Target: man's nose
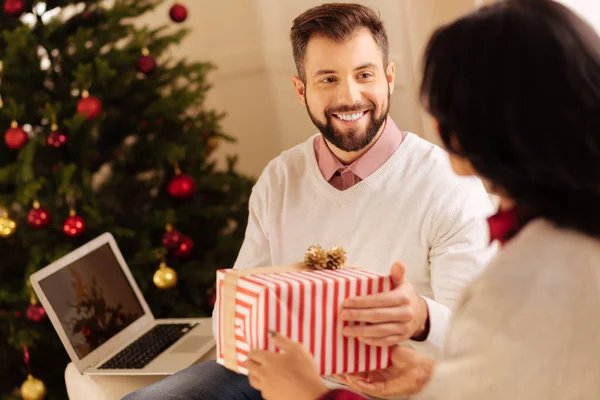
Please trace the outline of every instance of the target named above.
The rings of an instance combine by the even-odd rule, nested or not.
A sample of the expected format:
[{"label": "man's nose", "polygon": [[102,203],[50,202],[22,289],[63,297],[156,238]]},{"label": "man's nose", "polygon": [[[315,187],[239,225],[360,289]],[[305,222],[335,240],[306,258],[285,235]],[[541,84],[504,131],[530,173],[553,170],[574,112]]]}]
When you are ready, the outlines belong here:
[{"label": "man's nose", "polygon": [[346,105],[351,106],[361,101],[361,94],[359,85],[355,82],[347,81],[342,83],[338,86],[337,103]]}]

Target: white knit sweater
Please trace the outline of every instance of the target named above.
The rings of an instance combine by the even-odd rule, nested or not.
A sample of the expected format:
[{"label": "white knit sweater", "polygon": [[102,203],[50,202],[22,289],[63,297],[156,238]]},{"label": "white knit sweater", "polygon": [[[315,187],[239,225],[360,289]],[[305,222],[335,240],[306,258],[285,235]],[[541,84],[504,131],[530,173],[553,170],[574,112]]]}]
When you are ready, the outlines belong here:
[{"label": "white knit sweater", "polygon": [[426,298],[430,311],[431,329],[427,342],[412,345],[430,356],[435,356],[442,343],[451,313],[464,287],[481,272],[496,251],[488,245],[489,235],[485,217],[492,213],[491,203],[479,179],[457,177],[451,170],[446,152],[410,132],[395,153],[373,174],[349,189],[342,191],[335,189],[321,175],[313,149],[314,136],[277,157],[269,163],[255,185],[250,200],[249,220],[244,242],[234,267],[241,269],[300,262],[309,245],[318,244],[325,248],[340,245],[347,249],[349,265],[389,274],[392,263],[399,260],[407,266],[407,277],[420,295]]},{"label": "white knit sweater", "polygon": [[527,225],[517,236],[506,245],[480,278],[469,286],[458,306],[447,338],[447,342],[431,380],[419,399],[436,400],[600,400],[600,241],[570,230],[559,229],[545,220],[536,220]]}]

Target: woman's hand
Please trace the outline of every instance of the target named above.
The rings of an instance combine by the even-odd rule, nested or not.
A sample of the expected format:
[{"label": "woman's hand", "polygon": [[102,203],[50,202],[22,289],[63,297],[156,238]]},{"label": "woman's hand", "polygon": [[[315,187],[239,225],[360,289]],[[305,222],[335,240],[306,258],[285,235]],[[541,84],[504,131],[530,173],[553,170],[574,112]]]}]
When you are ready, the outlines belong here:
[{"label": "woman's hand", "polygon": [[435,361],[421,355],[414,349],[402,346],[396,346],[392,348],[391,359],[391,365],[386,369],[354,374],[348,374],[337,376],[340,380],[353,389],[362,393],[377,397],[399,396],[416,394],[421,391],[430,378],[435,365]]},{"label": "woman's hand", "polygon": [[276,347],[284,351],[280,353],[264,350],[253,350],[248,353],[248,360],[246,364],[249,371],[249,381],[252,387],[260,391],[263,398],[267,400],[286,399],[291,398],[301,400],[317,400],[328,391],[327,387],[323,384],[311,355],[303,346],[282,335],[271,333],[272,339]]}]

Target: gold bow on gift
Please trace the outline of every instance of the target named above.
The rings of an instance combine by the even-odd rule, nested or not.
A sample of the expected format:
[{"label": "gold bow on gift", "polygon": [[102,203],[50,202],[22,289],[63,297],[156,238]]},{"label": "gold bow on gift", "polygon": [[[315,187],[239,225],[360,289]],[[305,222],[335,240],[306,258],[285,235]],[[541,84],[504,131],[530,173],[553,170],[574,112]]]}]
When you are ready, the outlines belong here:
[{"label": "gold bow on gift", "polygon": [[317,245],[311,245],[305,253],[304,262],[307,267],[315,270],[332,269],[330,270],[342,269],[346,261],[346,252],[342,247],[338,246],[325,250]]}]

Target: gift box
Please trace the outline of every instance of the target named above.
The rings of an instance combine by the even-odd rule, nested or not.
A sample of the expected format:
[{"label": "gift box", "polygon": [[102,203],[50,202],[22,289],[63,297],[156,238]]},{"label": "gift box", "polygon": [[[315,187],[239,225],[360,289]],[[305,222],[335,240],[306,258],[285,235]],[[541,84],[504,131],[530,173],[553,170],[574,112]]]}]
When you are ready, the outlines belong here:
[{"label": "gift box", "polygon": [[362,296],[390,290],[391,277],[355,268],[313,270],[304,263],[290,265],[241,270],[226,269],[217,271],[217,302],[219,309],[215,314],[217,326],[217,363],[239,373],[248,374],[244,364],[250,349],[265,349],[276,350],[269,340],[268,332],[272,330],[299,342],[312,354],[321,375],[327,375],[375,370],[389,366],[390,351],[388,347],[368,346],[356,339],[343,336],[342,329],[348,322],[339,321],[338,314],[344,300],[349,297]]}]

